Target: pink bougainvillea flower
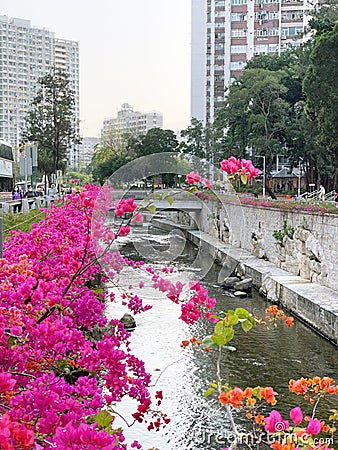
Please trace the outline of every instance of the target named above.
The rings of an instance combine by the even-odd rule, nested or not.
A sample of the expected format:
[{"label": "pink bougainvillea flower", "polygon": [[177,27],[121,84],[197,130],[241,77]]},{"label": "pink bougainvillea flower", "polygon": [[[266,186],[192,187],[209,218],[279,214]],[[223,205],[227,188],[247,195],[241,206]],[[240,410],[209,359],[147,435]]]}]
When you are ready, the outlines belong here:
[{"label": "pink bougainvillea flower", "polygon": [[293,408],[290,412],[290,417],[293,422],[297,425],[298,425],[302,422],[303,418],[303,414],[302,411],[300,407],[295,407],[297,408]]},{"label": "pink bougainvillea flower", "polygon": [[235,174],[240,170],[241,166],[240,160],[232,156],[229,159],[221,161],[220,165],[222,170],[229,174]]},{"label": "pink bougainvillea flower", "polygon": [[208,178],[204,178],[203,181],[204,188],[205,187],[209,189],[212,189],[212,185],[209,179]]},{"label": "pink bougainvillea flower", "polygon": [[0,372],[0,393],[2,394],[6,394],[7,392],[12,390],[16,383],[15,379],[13,379],[11,375],[7,373],[3,372]]},{"label": "pink bougainvillea flower", "polygon": [[192,171],[186,175],[186,179],[188,183],[192,185],[201,181],[201,176],[196,172]]},{"label": "pink bougainvillea flower", "polygon": [[318,419],[314,419],[310,418],[309,420],[309,424],[306,429],[306,432],[311,435],[316,434],[318,434],[321,430],[321,423]]},{"label": "pink bougainvillea flower", "polygon": [[270,433],[274,433],[287,430],[289,427],[289,422],[284,420],[283,420],[281,415],[278,411],[274,410],[272,410],[269,416],[265,419],[266,421],[265,430]]}]

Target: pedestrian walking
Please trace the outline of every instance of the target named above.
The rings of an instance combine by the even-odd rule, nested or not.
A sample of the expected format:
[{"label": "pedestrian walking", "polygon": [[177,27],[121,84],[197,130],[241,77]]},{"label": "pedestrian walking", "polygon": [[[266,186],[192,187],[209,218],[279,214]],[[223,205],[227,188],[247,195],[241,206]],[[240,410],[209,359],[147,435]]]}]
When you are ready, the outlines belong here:
[{"label": "pedestrian walking", "polygon": [[320,185],[319,190],[319,198],[323,203],[325,200],[325,191],[326,193],[324,186],[322,185]]},{"label": "pedestrian walking", "polygon": [[22,200],[23,194],[21,189],[17,185],[13,188],[12,195],[12,200],[19,201],[21,202],[14,205],[13,206],[13,211],[14,213],[18,213],[21,212],[22,206]]}]

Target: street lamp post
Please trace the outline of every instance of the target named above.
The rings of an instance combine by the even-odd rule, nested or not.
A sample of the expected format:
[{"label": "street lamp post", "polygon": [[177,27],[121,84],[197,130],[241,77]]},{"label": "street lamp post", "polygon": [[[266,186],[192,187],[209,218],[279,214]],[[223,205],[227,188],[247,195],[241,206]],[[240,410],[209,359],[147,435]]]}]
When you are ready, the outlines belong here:
[{"label": "street lamp post", "polygon": [[301,162],[299,159],[298,176],[298,198],[300,198],[301,190]]},{"label": "street lamp post", "polygon": [[255,156],[263,159],[263,199],[265,199],[266,191],[265,192],[266,182],[266,159],[265,155],[257,155]]}]

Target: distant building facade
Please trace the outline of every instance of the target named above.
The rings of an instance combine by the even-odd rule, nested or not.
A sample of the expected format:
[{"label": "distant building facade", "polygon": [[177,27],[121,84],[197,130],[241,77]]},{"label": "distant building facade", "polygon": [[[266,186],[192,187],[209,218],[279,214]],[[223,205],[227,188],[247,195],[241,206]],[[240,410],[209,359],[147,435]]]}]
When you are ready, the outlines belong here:
[{"label": "distant building facade", "polygon": [[101,136],[107,134],[109,130],[113,130],[122,135],[126,134],[134,136],[137,136],[145,134],[152,128],[163,128],[163,116],[161,112],[154,111],[150,112],[144,112],[134,111],[132,106],[127,103],[123,103],[121,110],[117,112],[117,117],[104,119],[103,123],[103,127],[101,131]]},{"label": "distant building facade", "polygon": [[[71,87],[75,94],[75,111],[77,123],[79,122],[79,49],[77,42],[55,38],[54,32],[44,28],[32,27],[29,20],[0,16],[0,139],[10,143],[15,148],[19,145],[21,133],[25,125],[25,118],[31,103],[38,89],[38,79],[47,74],[52,66],[65,70],[70,77]],[[69,162],[72,166],[77,157],[77,149],[69,149]]]},{"label": "distant building facade", "polygon": [[191,116],[205,122],[213,122],[216,110],[223,105],[226,89],[243,71],[247,61],[257,55],[270,54],[279,54],[289,46],[298,45],[306,39],[303,34],[308,21],[308,16],[304,13],[315,5],[308,0],[192,0],[192,45],[191,68]]},{"label": "distant building facade", "polygon": [[80,170],[86,167],[91,164],[92,158],[94,154],[95,148],[99,143],[99,139],[95,137],[82,137],[82,140],[81,145],[80,143],[78,147],[79,153],[79,166]]}]

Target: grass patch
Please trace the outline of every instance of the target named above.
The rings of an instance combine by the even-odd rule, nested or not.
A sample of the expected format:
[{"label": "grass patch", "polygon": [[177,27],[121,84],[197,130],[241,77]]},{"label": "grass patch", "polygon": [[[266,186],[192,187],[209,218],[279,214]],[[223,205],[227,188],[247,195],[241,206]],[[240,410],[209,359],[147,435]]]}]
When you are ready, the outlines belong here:
[{"label": "grass patch", "polygon": [[4,239],[10,236],[12,230],[16,231],[20,230],[27,233],[31,231],[33,224],[38,222],[45,217],[45,213],[40,211],[39,209],[33,209],[26,213],[15,214],[11,213],[5,214],[3,217],[3,235]]}]

